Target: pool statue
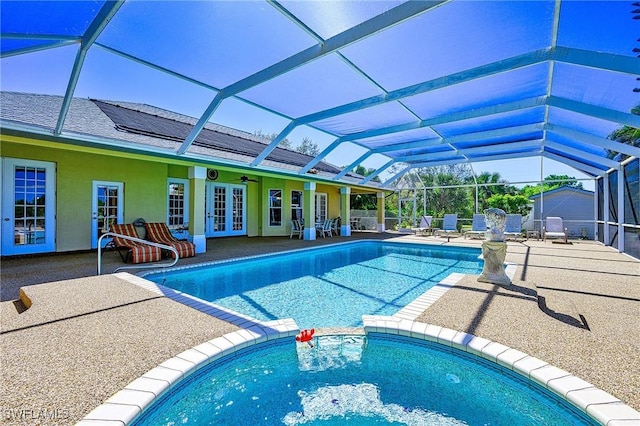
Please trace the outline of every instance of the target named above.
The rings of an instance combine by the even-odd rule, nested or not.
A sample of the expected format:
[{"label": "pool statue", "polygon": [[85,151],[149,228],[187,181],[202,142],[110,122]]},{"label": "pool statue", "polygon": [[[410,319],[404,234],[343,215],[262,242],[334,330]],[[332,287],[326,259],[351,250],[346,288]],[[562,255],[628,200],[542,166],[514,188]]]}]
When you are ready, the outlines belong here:
[{"label": "pool statue", "polygon": [[504,262],[506,255],[506,246],[504,233],[506,218],[506,214],[503,210],[494,208],[484,210],[487,225],[486,240],[482,245],[482,250],[484,261],[483,271],[476,281],[484,282],[506,286],[510,285],[511,281],[505,272],[504,266]]},{"label": "pool statue", "polygon": [[503,242],[505,238],[504,236],[504,232],[506,220],[506,214],[503,210],[496,208],[484,209],[487,225],[486,240],[491,241],[496,241]]}]

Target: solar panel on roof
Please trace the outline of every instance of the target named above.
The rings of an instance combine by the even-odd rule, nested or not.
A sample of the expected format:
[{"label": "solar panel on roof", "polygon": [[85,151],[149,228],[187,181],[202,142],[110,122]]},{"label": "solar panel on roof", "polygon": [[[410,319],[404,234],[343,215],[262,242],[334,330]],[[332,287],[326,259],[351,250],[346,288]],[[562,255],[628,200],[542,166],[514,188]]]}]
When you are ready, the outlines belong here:
[{"label": "solar panel on roof", "polygon": [[[96,100],[92,101],[113,121],[120,130],[162,138],[181,142],[187,137],[193,126],[191,124],[154,115]],[[205,128],[198,136],[194,144],[200,146],[252,157],[258,156],[265,148],[265,144],[255,141],[219,132]],[[276,162],[302,167],[312,160],[312,156],[280,148],[277,148],[266,158]],[[314,167],[318,170],[336,174],[341,172],[340,169],[324,162],[320,162]]]}]

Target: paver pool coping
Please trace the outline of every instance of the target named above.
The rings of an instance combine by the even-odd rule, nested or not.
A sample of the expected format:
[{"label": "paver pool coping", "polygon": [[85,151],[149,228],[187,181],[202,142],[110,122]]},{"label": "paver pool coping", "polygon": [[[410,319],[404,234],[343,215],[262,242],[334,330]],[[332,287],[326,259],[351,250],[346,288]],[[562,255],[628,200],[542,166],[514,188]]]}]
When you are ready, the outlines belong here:
[{"label": "paver pool coping", "polygon": [[[420,314],[460,280],[465,274],[452,274],[392,316],[363,315],[364,333],[372,332],[406,336],[434,342],[472,354],[509,369],[526,379],[535,381],[603,425],[611,426],[636,425],[640,419],[640,413],[608,393],[573,375],[527,354],[496,342],[466,333],[434,325],[414,321]],[[195,297],[127,273],[114,274],[124,280],[218,318],[232,323],[243,329],[211,340],[196,346],[164,362],[132,382],[88,414],[77,425],[81,426],[102,425],[128,425],[158,398],[183,379],[211,362],[244,348],[270,340],[294,337],[300,331],[293,318],[262,322]],[[515,273],[516,264],[507,264],[505,271],[511,279]],[[260,255],[209,263],[216,264],[267,256]]]},{"label": "paver pool coping", "polygon": [[[601,424],[611,426],[638,424],[640,413],[608,393],[573,375],[525,353],[481,337],[438,326],[394,317],[365,315],[363,319],[365,333],[378,333],[404,336],[429,341],[469,353],[509,369],[526,380],[532,380],[560,397]],[[81,426],[128,425],[156,400],[180,381],[212,362],[241,349],[276,339],[291,339],[300,331],[293,319],[272,321],[266,328],[256,326],[227,334],[193,347],[162,363],[131,383],[88,414],[76,425]]]}]

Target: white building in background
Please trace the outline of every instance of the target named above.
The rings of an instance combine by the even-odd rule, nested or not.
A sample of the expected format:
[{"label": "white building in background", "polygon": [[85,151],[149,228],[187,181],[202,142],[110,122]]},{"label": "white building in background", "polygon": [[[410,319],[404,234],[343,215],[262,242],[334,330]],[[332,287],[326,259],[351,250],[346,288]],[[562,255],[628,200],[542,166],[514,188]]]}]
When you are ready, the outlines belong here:
[{"label": "white building in background", "polygon": [[569,234],[569,238],[573,238],[594,239],[594,220],[595,214],[594,207],[594,192],[569,186],[564,186],[530,197],[530,199],[533,203],[533,208],[528,216],[528,222],[523,226],[527,229],[534,229],[540,231],[547,217],[561,217]]}]

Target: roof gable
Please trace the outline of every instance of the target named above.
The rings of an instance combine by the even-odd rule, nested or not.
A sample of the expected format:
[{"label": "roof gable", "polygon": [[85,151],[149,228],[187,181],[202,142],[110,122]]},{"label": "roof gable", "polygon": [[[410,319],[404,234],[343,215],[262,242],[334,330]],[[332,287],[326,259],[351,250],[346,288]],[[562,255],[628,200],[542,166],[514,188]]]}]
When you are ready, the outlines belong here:
[{"label": "roof gable", "polygon": [[593,196],[595,192],[579,188],[568,186],[563,186],[541,193],[529,197],[530,201],[541,197],[542,193],[545,197],[550,196],[554,196],[559,195],[563,192],[569,192]]}]

